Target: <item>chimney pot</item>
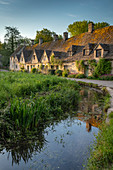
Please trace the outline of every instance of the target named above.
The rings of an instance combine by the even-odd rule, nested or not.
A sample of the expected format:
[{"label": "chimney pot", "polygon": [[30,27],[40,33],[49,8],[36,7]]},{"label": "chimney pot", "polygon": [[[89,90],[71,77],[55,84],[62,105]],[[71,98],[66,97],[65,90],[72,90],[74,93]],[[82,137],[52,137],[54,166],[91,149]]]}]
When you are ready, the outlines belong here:
[{"label": "chimney pot", "polygon": [[63,35],[63,37],[64,41],[68,40],[68,32],[64,32]]},{"label": "chimney pot", "polygon": [[94,24],[93,23],[89,23],[88,26],[88,31],[89,33],[93,33],[94,29]]},{"label": "chimney pot", "polygon": [[40,46],[43,42],[43,38],[39,38],[39,44]]}]

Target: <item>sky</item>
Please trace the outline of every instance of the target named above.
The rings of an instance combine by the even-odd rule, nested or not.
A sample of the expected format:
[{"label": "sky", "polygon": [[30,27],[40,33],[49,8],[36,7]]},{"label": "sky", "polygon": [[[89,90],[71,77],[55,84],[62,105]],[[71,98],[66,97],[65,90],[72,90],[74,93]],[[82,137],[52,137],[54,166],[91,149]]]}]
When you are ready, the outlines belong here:
[{"label": "sky", "polygon": [[46,28],[57,33],[58,34],[63,34],[63,32],[67,31],[67,29],[68,25],[74,23],[72,22],[78,21],[89,20],[95,22],[107,22],[111,25],[113,25],[113,0],[60,0],[0,0],[0,41],[4,42],[4,36],[6,33],[5,26],[7,26],[16,27],[20,32],[23,37],[31,38],[34,39],[36,35],[36,31],[39,30],[39,31],[43,29],[44,28]]}]

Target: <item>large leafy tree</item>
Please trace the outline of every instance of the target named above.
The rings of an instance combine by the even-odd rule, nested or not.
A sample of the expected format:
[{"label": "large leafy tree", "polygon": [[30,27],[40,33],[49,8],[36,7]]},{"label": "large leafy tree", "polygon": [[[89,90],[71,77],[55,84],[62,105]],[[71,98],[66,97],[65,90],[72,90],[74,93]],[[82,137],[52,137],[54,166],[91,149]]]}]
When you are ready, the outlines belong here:
[{"label": "large leafy tree", "polygon": [[35,41],[37,44],[39,42],[39,38],[43,38],[44,43],[45,42],[52,41],[53,40],[53,36],[57,33],[53,32],[51,32],[51,31],[45,28],[42,29],[44,30],[38,31],[37,30]]},{"label": "large leafy tree", "polygon": [[11,26],[7,27],[7,25],[5,28],[7,32],[7,34],[6,32],[4,39],[5,37],[5,43],[7,44],[7,48],[12,54],[17,47],[18,43],[18,42],[21,37],[19,30],[15,27],[9,27]]},{"label": "large leafy tree", "polygon": [[95,30],[101,28],[105,28],[103,27],[109,26],[109,23],[105,22],[97,22],[99,23],[95,23],[94,28]]},{"label": "large leafy tree", "polygon": [[[92,21],[88,21],[84,20],[85,21],[77,21],[72,24],[69,25],[67,29],[71,36],[79,35],[80,34],[88,31],[88,24]],[[99,21],[98,23],[94,23],[94,28],[95,30],[101,28],[108,26],[110,25],[106,22],[102,22],[100,23]]]},{"label": "large leafy tree", "polygon": [[88,28],[88,24],[89,22],[85,20],[83,21],[77,21],[72,24],[69,25],[67,29],[68,31],[71,35],[72,36],[78,35],[82,33],[87,32]]}]

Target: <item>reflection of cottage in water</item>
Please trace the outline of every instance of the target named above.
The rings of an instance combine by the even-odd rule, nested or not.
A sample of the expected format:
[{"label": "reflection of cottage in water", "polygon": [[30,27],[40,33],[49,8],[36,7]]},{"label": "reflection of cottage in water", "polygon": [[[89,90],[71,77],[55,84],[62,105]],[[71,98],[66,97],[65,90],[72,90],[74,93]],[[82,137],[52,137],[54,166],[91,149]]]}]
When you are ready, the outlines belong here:
[{"label": "reflection of cottage in water", "polygon": [[101,122],[102,116],[102,108],[98,105],[100,105],[99,96],[101,96],[101,94],[94,91],[83,89],[85,90],[81,90],[80,92],[82,100],[79,102],[78,111],[79,109],[78,114],[79,121],[80,120],[86,122],[86,128],[89,133],[91,131],[91,127],[93,126],[95,127],[99,127],[99,126]]}]

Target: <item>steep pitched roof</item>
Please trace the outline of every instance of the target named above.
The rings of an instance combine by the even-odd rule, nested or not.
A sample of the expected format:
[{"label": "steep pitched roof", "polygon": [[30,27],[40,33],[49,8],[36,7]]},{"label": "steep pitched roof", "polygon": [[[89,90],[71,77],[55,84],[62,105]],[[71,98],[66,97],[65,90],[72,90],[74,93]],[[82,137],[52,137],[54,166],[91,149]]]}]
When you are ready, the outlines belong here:
[{"label": "steep pitched roof", "polygon": [[33,55],[33,50],[28,50],[24,49],[23,52],[24,57],[25,61],[26,62],[27,62],[31,61],[32,53]]},{"label": "steep pitched roof", "polygon": [[83,48],[89,50],[93,50],[97,44],[95,43],[89,43]]},{"label": "steep pitched roof", "polygon": [[47,50],[58,51],[67,52],[67,51],[72,45],[81,46],[85,46],[89,43],[94,44],[102,43],[103,44],[113,44],[113,26],[107,26],[109,27],[105,27],[100,29],[95,30],[93,33],[87,33],[89,32],[83,33],[82,34],[69,38],[67,41],[61,40],[49,42],[44,43],[39,46],[38,44],[36,48],[39,49]]},{"label": "steep pitched roof", "polygon": [[25,47],[26,46],[20,46],[13,52],[15,53],[12,53],[10,57],[14,57],[16,54],[21,52]]},{"label": "steep pitched roof", "polygon": [[47,55],[48,59],[50,59],[50,56],[52,51],[50,50],[45,50],[45,51]]},{"label": "steep pitched roof", "polygon": [[35,51],[38,61],[40,62],[42,56],[44,52],[44,50],[39,50],[35,49]]},{"label": "steep pitched roof", "polygon": [[21,53],[20,54],[16,54],[18,61],[20,61]]}]

